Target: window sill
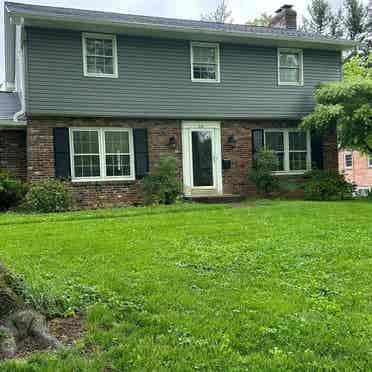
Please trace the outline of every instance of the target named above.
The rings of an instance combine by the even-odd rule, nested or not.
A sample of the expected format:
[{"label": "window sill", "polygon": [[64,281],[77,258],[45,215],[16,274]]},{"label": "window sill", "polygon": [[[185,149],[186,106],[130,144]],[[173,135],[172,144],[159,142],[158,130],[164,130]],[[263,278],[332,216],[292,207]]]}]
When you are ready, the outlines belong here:
[{"label": "window sill", "polygon": [[201,83],[220,83],[220,80],[203,79],[193,79],[195,78],[191,79],[192,82]]},{"label": "window sill", "polygon": [[287,86],[300,87],[304,86],[304,83],[292,83],[280,82],[279,81],[278,86]]},{"label": "window sill", "polygon": [[135,177],[134,176],[132,177],[128,177],[122,178],[124,177],[120,177],[114,178],[116,177],[106,178],[90,178],[92,179],[86,178],[75,178],[71,179],[71,182],[74,183],[97,183],[116,182],[130,182],[135,181]]},{"label": "window sill", "polygon": [[309,171],[310,170],[305,170],[303,171],[281,171],[273,172],[273,175],[280,176],[292,176],[303,175]]},{"label": "window sill", "polygon": [[118,78],[118,75],[116,74],[111,75],[107,74],[98,74],[90,73],[86,73],[85,72],[84,77],[103,78]]}]

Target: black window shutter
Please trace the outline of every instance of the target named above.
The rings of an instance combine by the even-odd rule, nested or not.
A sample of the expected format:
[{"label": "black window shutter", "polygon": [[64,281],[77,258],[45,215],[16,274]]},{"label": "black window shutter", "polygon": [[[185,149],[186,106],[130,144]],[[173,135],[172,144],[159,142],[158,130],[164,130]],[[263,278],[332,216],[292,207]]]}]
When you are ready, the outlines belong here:
[{"label": "black window shutter", "polygon": [[313,168],[322,169],[324,168],[323,161],[323,144],[322,137],[315,133],[312,133],[311,138],[311,148],[312,166]]},{"label": "black window shutter", "polygon": [[264,130],[262,129],[253,129],[252,132],[252,152],[253,158],[255,161],[258,152],[264,147]]},{"label": "black window shutter", "polygon": [[148,149],[148,144],[147,129],[141,128],[133,129],[134,143],[135,163],[135,167],[136,179],[140,179],[144,177],[149,170]]},{"label": "black window shutter", "polygon": [[66,179],[70,178],[71,174],[70,163],[70,157],[69,134],[69,128],[54,128],[53,131],[54,150],[55,168],[55,174],[56,178],[61,178]]}]

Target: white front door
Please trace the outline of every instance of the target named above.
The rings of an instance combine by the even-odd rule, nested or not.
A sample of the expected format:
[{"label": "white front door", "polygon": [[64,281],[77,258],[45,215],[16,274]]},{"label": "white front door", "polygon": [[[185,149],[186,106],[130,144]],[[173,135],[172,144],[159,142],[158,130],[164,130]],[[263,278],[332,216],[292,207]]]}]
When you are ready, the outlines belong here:
[{"label": "white front door", "polygon": [[221,143],[220,122],[196,122],[182,122],[182,129],[183,157],[183,168],[184,192],[186,196],[198,196],[221,195],[223,191],[222,189],[221,148]]}]

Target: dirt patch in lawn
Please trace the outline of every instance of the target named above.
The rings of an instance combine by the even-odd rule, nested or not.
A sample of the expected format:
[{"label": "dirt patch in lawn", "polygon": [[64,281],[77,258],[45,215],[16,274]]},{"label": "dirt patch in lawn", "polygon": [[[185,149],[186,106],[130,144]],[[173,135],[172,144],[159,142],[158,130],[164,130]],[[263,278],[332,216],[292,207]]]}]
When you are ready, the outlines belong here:
[{"label": "dirt patch in lawn", "polygon": [[[55,318],[48,321],[48,325],[51,335],[55,336],[61,344],[61,345],[66,347],[70,347],[74,345],[76,341],[82,337],[85,331],[84,324],[84,315],[79,314],[65,318]],[[17,359],[24,358],[35,352],[44,351],[48,350],[48,349],[37,343],[33,337],[28,337],[19,344],[15,357]]]}]

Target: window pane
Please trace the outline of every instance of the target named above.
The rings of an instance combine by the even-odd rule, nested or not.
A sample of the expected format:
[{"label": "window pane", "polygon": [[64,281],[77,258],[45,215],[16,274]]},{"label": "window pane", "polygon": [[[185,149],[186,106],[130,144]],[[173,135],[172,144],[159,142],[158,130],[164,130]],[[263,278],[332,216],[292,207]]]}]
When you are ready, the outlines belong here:
[{"label": "window pane", "polygon": [[284,153],[276,153],[276,154],[278,158],[277,171],[284,171]]},{"label": "window pane", "polygon": [[299,66],[299,56],[296,52],[296,54],[292,53],[285,53],[281,52],[280,55],[280,67],[295,67],[295,68]]},{"label": "window pane", "polygon": [[95,57],[96,61],[96,72],[99,73],[104,73],[105,59],[104,57]]},{"label": "window pane", "polygon": [[353,166],[353,162],[352,155],[350,154],[346,154],[345,157],[345,166],[349,168],[351,168]]},{"label": "window pane", "polygon": [[87,54],[90,55],[94,55],[95,53],[95,44],[93,39],[86,39]]},{"label": "window pane", "polygon": [[368,161],[369,168],[370,167],[372,167],[372,156],[369,156]]},{"label": "window pane", "polygon": [[113,54],[113,47],[112,43],[113,44],[112,40],[104,40],[104,50],[105,56],[111,56],[112,58]]},{"label": "window pane", "polygon": [[98,132],[96,131],[73,131],[73,138],[74,154],[99,154],[99,149]]},{"label": "window pane", "polygon": [[202,47],[194,46],[193,49],[193,62],[196,63],[210,63],[212,64],[216,63],[216,53],[217,51],[215,47]]},{"label": "window pane", "polygon": [[287,68],[281,68],[280,71],[280,81],[283,82],[296,83],[300,82],[300,73],[299,69]]},{"label": "window pane", "polygon": [[305,151],[307,150],[306,137],[306,133],[304,132],[289,132],[289,150],[301,150]]},{"label": "window pane", "polygon": [[129,176],[131,172],[130,171],[130,156],[128,155],[122,155],[118,154],[116,155],[106,155],[106,176],[110,177],[119,176]]},{"label": "window pane", "polygon": [[100,175],[100,164],[99,155],[76,155],[74,158],[74,165],[75,177],[99,177]]},{"label": "window pane", "polygon": [[95,54],[98,55],[103,56],[104,54],[104,40],[96,39],[94,39],[95,49]]},{"label": "window pane", "polygon": [[95,73],[96,72],[95,61],[95,57],[87,57],[87,71],[91,73]]},{"label": "window pane", "polygon": [[290,164],[290,170],[294,171],[295,170],[306,170],[307,168],[306,156],[306,152],[290,152],[289,156]]},{"label": "window pane", "polygon": [[284,139],[283,132],[265,132],[265,138],[266,148],[270,150],[277,151],[284,151]]},{"label": "window pane", "polygon": [[127,132],[113,131],[106,131],[105,134],[105,140],[106,152],[107,154],[112,153],[110,154],[125,153],[129,153],[129,133]]},{"label": "window pane", "polygon": [[110,57],[106,58],[105,59],[105,73],[108,74],[113,74],[113,59]]},{"label": "window pane", "polygon": [[197,79],[205,79],[216,80],[216,66],[214,65],[194,65],[194,78]]}]

